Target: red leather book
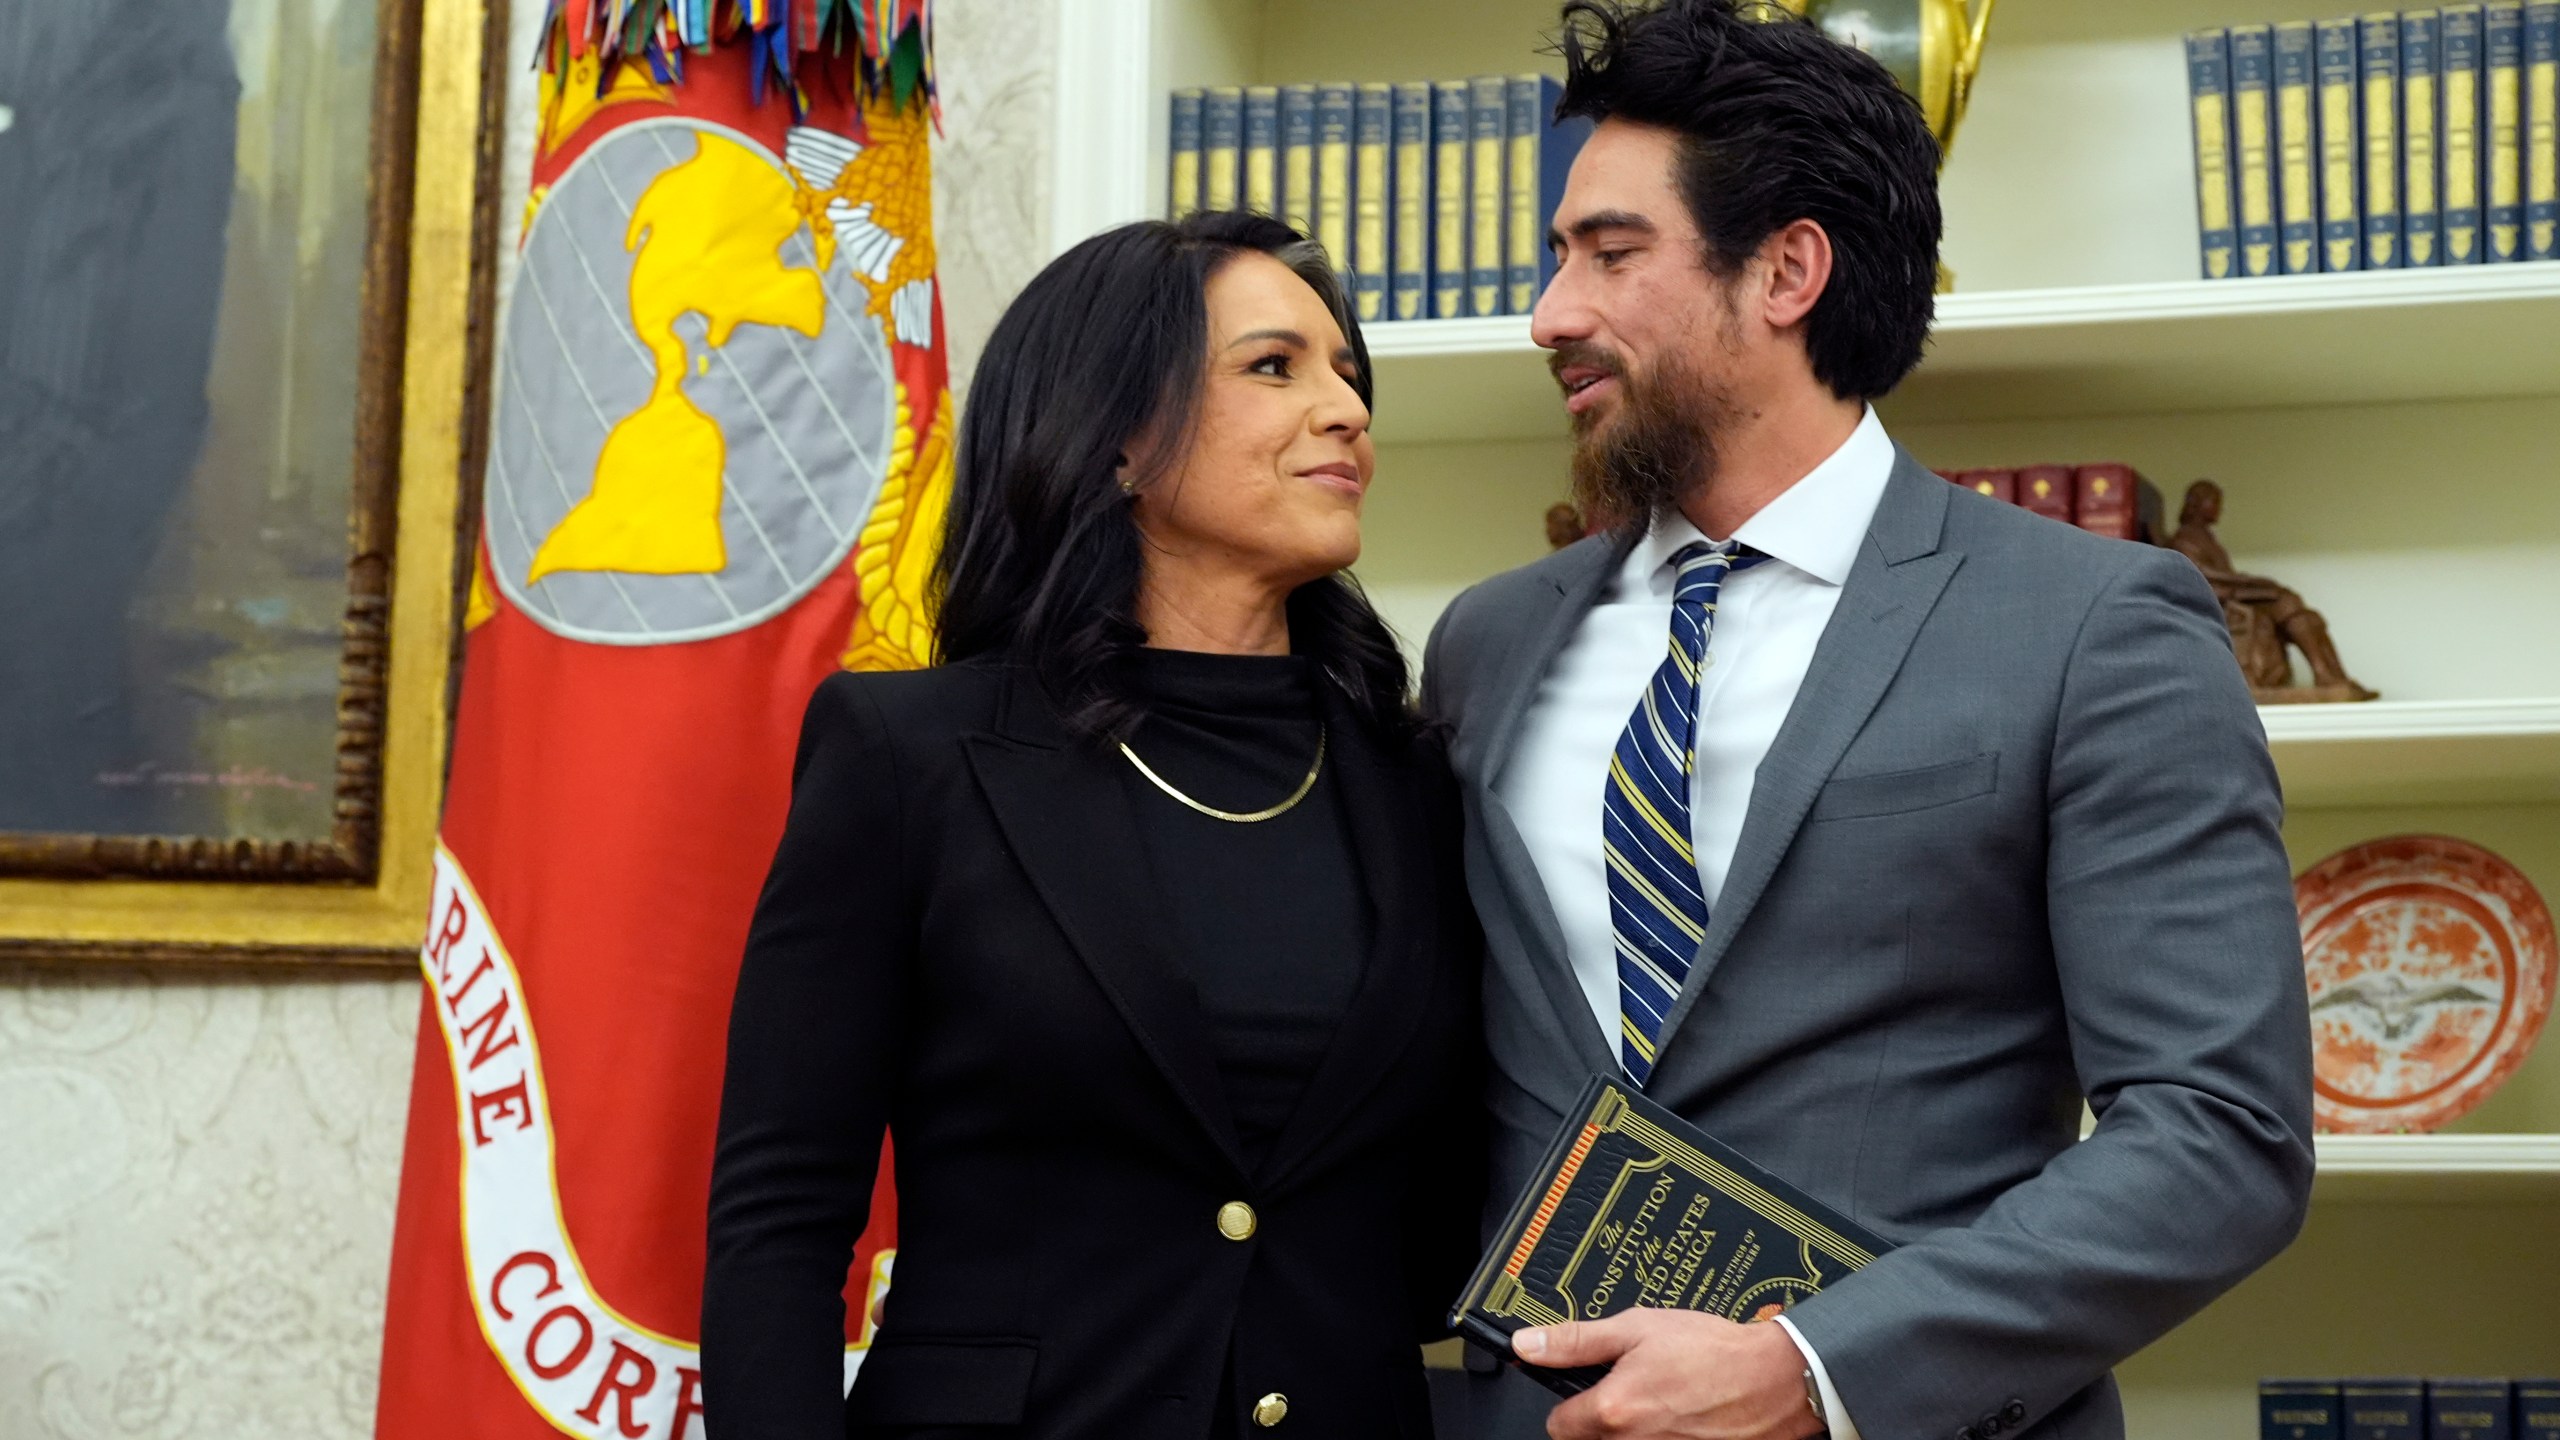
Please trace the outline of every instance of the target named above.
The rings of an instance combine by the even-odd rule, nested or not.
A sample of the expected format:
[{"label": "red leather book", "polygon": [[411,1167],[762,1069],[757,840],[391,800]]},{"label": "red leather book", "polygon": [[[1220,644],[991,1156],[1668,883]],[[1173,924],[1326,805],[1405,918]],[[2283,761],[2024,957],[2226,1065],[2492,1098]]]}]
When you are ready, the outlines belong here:
[{"label": "red leather book", "polygon": [[1954,482],[2005,503],[2017,503],[2016,471],[2003,468],[1977,468],[1960,471],[1950,477]]},{"label": "red leather book", "polygon": [[2074,523],[2074,467],[2063,465],[2037,465],[2020,468],[2016,473],[2016,503],[2033,512],[2069,524]]},{"label": "red leather book", "polygon": [[2116,539],[2135,540],[2141,538],[2137,503],[2140,478],[2131,466],[2118,463],[2098,463],[2079,466],[2074,477],[2073,518],[2081,528]]}]

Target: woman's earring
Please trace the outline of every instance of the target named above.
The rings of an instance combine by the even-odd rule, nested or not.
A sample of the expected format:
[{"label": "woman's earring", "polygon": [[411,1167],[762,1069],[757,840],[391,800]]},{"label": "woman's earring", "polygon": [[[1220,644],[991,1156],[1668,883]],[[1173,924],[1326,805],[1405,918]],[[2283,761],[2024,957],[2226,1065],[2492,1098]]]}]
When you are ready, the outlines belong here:
[{"label": "woman's earring", "polygon": [[1119,481],[1119,488],[1125,496],[1134,496],[1136,486],[1134,478],[1123,475]]}]

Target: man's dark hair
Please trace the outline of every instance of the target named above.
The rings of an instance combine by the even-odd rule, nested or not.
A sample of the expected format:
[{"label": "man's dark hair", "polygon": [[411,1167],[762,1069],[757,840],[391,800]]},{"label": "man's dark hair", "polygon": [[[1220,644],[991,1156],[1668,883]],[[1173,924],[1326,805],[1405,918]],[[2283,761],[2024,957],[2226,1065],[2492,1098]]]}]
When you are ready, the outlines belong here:
[{"label": "man's dark hair", "polygon": [[1623,0],[1568,0],[1557,45],[1567,68],[1558,117],[1614,118],[1665,128],[1681,136],[1676,181],[1704,240],[1706,265],[1730,280],[1776,231],[1802,218],[1818,222],[1830,238],[1835,261],[1827,286],[1805,321],[1812,373],[1841,398],[1873,399],[1889,392],[1919,363],[1932,317],[1941,216],[1936,180],[1940,151],[1919,108],[1878,61],[1764,0],[1667,0],[1644,6]]}]

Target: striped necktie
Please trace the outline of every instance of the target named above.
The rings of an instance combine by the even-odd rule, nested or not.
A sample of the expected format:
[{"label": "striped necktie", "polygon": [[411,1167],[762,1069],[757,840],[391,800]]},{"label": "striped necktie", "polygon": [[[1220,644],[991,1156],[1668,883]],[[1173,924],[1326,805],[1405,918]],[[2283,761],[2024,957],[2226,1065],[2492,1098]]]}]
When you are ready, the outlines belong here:
[{"label": "striped necktie", "polygon": [[1712,635],[1720,588],[1727,575],[1767,558],[1730,541],[1720,546],[1695,541],[1671,557],[1678,568],[1667,652],[1616,743],[1605,793],[1603,831],[1617,972],[1620,980],[1622,1057],[1627,1074],[1640,1086],[1651,1074],[1664,1022],[1703,941],[1709,916],[1692,844],[1691,803],[1699,681]]}]

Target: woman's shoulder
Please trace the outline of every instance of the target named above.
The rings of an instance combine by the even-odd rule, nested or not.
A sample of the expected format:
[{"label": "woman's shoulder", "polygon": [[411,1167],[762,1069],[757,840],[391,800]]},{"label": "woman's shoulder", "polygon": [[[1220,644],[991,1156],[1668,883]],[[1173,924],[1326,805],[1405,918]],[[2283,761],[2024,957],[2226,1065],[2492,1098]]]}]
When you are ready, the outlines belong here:
[{"label": "woman's shoulder", "polygon": [[985,728],[994,720],[1009,667],[999,660],[976,659],[903,671],[838,671],[820,681],[809,705],[809,724],[850,725],[863,730],[876,727],[891,737]]}]

